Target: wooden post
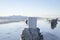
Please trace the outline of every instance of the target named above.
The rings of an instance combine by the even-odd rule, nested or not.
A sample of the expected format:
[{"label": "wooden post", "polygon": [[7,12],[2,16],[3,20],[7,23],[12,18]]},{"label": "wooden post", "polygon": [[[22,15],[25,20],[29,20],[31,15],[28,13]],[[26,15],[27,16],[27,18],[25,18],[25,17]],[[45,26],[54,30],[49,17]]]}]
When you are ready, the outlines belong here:
[{"label": "wooden post", "polygon": [[29,28],[25,28],[22,33],[21,38],[22,36],[22,40],[43,40],[43,35],[41,35],[40,30],[40,29],[36,27],[37,25],[37,17],[29,17],[28,20],[28,24]]},{"label": "wooden post", "polygon": [[28,21],[29,28],[36,28],[37,24],[37,17],[30,17],[29,16]]}]

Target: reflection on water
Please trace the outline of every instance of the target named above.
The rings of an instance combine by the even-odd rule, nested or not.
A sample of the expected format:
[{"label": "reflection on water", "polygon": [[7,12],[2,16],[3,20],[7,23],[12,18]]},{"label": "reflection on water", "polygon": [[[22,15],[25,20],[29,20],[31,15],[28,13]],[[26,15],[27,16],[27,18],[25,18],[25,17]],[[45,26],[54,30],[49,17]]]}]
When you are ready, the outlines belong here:
[{"label": "reflection on water", "polygon": [[[1,24],[0,27],[0,40],[20,40],[20,35],[22,31],[25,27],[26,27],[28,26],[24,23],[26,22],[18,22],[20,23],[15,23],[5,24]],[[57,26],[53,31],[50,27],[50,24],[48,22],[44,21],[38,21],[37,26],[38,27],[40,28],[41,32],[48,32],[53,34],[60,38],[60,31],[59,33],[60,28],[60,26],[59,28],[60,24],[59,22]]]}]

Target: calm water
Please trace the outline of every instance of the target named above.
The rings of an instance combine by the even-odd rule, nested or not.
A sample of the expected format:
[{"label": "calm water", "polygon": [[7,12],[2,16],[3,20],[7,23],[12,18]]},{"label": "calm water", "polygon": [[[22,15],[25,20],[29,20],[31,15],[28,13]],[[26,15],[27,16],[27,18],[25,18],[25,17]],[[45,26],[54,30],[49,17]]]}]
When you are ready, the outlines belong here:
[{"label": "calm water", "polygon": [[[0,40],[20,40],[20,35],[23,29],[29,26],[24,23],[26,22],[18,22],[16,23],[5,24],[1,24],[0,27]],[[38,27],[40,28],[41,32],[47,32],[55,35],[60,38],[60,24],[59,22],[57,26],[53,31],[50,27],[50,23],[46,21],[38,21],[37,26]]]}]

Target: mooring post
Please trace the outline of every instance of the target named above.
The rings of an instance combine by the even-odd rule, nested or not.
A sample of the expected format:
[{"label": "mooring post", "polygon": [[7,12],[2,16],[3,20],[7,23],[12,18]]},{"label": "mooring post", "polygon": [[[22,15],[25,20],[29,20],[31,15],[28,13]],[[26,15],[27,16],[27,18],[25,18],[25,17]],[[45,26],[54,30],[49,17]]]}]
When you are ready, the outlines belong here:
[{"label": "mooring post", "polygon": [[43,37],[40,32],[40,29],[36,27],[37,25],[37,17],[29,17],[28,20],[28,27],[30,28],[25,28],[22,33],[22,40],[43,40],[43,38],[41,37]]},{"label": "mooring post", "polygon": [[29,17],[28,20],[28,24],[29,28],[38,28],[36,27],[37,25],[37,17]]}]

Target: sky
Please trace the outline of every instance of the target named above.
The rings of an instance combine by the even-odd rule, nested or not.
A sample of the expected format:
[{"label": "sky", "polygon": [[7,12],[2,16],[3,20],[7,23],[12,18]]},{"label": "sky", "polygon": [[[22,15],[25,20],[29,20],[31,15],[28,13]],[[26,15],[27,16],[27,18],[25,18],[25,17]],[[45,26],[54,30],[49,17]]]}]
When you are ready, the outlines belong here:
[{"label": "sky", "polygon": [[0,0],[0,16],[8,16],[17,15],[28,16],[32,16],[45,17],[60,17],[60,0]]}]

